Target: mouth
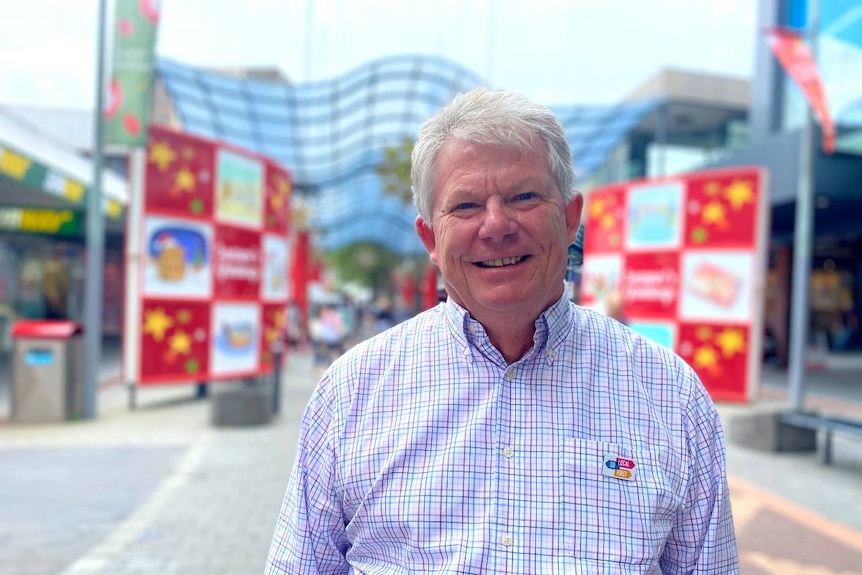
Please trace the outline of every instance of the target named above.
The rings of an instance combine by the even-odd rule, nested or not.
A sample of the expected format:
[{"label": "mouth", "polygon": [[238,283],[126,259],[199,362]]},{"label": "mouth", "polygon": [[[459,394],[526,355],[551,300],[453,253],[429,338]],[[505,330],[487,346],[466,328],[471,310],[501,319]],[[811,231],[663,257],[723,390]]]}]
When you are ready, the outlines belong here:
[{"label": "mouth", "polygon": [[527,259],[528,256],[515,256],[511,257],[502,258],[480,261],[475,263],[478,267],[487,268],[499,268],[517,264]]}]

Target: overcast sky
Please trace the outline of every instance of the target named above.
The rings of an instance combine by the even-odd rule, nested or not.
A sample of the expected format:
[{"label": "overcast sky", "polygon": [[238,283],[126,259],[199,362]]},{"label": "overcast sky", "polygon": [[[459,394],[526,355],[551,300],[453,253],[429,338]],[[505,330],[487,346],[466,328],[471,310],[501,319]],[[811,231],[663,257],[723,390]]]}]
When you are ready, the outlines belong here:
[{"label": "overcast sky", "polygon": [[[495,87],[518,90],[547,104],[612,102],[620,99],[664,66],[744,77],[752,75],[758,0],[235,0],[162,0],[162,16],[156,54],[199,66],[276,66],[294,82],[331,78],[371,60],[390,54],[427,53],[444,56],[469,68]],[[24,104],[69,108],[92,108],[96,62],[97,0],[29,0],[2,8],[2,33],[0,37],[0,104]]]}]

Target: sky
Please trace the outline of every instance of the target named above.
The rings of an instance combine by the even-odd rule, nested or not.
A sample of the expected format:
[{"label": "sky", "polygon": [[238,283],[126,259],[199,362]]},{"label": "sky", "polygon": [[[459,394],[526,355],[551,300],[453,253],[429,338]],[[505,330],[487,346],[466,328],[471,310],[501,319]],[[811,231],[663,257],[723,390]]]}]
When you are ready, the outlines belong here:
[{"label": "sky", "polygon": [[[603,103],[619,101],[664,66],[750,78],[754,64],[757,0],[232,0],[161,0],[162,13],[156,48],[156,55],[203,67],[270,66],[278,68],[294,83],[332,78],[385,55],[417,53],[441,55],[472,70],[494,87],[519,91],[545,104]],[[0,9],[0,105],[25,105],[79,109],[94,107],[98,9],[98,0],[29,0]],[[106,66],[110,66],[110,46],[106,46]]]}]

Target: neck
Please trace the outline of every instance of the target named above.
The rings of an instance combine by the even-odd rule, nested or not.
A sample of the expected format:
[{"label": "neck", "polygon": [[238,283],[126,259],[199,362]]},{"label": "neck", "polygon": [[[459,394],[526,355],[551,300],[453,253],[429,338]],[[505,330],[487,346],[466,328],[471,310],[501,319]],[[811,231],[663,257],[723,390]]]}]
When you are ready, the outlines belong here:
[{"label": "neck", "polygon": [[491,342],[494,346],[501,354],[509,365],[520,359],[533,346],[533,338],[535,330],[534,321],[526,323],[521,323],[514,325],[510,322],[507,322],[503,325],[497,325],[483,324]]}]

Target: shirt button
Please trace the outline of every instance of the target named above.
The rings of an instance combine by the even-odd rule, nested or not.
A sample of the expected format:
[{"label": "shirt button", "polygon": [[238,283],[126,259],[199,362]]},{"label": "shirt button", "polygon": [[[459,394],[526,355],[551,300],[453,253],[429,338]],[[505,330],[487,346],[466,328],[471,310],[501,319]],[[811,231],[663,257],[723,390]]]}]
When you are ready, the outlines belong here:
[{"label": "shirt button", "polygon": [[514,454],[514,450],[510,447],[506,447],[503,449],[503,453],[504,457],[508,458],[512,458]]},{"label": "shirt button", "polygon": [[500,539],[501,544],[506,547],[510,547],[513,543],[513,537],[510,535],[503,535]]},{"label": "shirt button", "polygon": [[475,325],[470,324],[468,328],[468,329],[471,334],[475,334],[476,333],[476,329]]},{"label": "shirt button", "polygon": [[553,349],[548,349],[546,352],[546,357],[551,358],[553,358],[555,354]]},{"label": "shirt button", "polygon": [[511,370],[511,369],[506,372],[505,377],[508,381],[511,381],[515,379],[515,375],[514,370]]}]

